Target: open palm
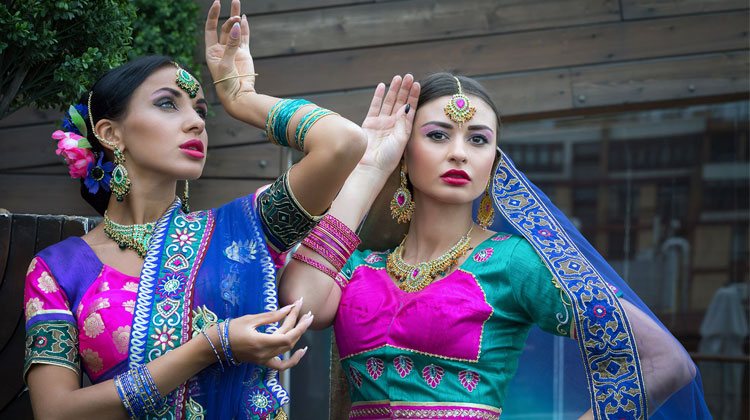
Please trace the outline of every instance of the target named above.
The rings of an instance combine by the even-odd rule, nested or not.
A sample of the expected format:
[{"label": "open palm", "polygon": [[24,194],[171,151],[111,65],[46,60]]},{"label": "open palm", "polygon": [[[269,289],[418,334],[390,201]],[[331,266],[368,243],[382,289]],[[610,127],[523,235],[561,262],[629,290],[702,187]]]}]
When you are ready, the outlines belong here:
[{"label": "open palm", "polygon": [[[403,77],[396,75],[393,79],[387,92],[384,84],[379,84],[375,91],[366,118],[361,125],[368,139],[368,145],[360,164],[373,167],[384,172],[389,173],[395,169],[400,160],[407,142],[410,136],[420,90],[420,86],[410,73]],[[407,104],[410,108],[410,113],[405,112]]]},{"label": "open palm", "polygon": [[[223,24],[219,33],[217,33],[219,16],[221,7],[219,2],[214,2],[209,10],[205,26],[206,62],[213,79],[217,81],[227,77],[254,74],[254,66],[252,57],[249,50],[249,40],[250,36],[249,25],[245,16],[240,16],[241,4],[239,0],[233,0],[231,5],[230,18]],[[223,105],[231,115],[233,106],[238,104],[237,98],[243,95],[255,92],[254,86],[255,76],[247,76],[228,79],[216,84],[216,92]]]}]

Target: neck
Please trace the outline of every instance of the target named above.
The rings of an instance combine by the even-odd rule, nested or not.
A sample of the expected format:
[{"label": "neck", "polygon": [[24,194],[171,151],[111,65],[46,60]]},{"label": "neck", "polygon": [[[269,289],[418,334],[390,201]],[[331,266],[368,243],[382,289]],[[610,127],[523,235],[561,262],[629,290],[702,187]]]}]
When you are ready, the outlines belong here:
[{"label": "neck", "polygon": [[404,244],[404,260],[412,264],[431,260],[438,257],[454,246],[473,224],[472,217],[472,203],[450,204],[438,202],[415,191],[415,210],[410,223],[408,234]]},{"label": "neck", "polygon": [[134,224],[141,224],[153,222],[160,218],[169,206],[174,201],[176,188],[176,181],[172,180],[159,182],[154,180],[155,177],[138,177],[138,182],[133,182],[129,193],[122,202],[118,202],[113,194],[110,198],[107,208],[107,212],[110,219],[118,223],[127,225]]}]

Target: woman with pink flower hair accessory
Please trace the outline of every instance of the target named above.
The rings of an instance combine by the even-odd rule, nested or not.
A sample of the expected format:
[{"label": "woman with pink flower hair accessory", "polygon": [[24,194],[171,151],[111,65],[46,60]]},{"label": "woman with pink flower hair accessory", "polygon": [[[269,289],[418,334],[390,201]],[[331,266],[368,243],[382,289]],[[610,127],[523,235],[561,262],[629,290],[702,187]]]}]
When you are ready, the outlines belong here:
[{"label": "woman with pink flower hair accessory", "polygon": [[[106,72],[67,113],[61,129],[51,134],[72,178],[81,181],[81,194],[104,218],[104,222],[82,237],[70,238],[41,251],[30,263],[25,285],[26,347],[24,377],[28,384],[36,418],[121,418],[282,419],[289,395],[279,382],[279,371],[297,365],[307,349],[299,349],[283,361],[278,355],[291,351],[314,317],[300,312],[301,300],[280,309],[276,295],[276,270],[283,254],[306,236],[316,226],[365,150],[365,140],[360,126],[304,100],[281,99],[256,92],[248,44],[249,28],[237,0],[231,2],[231,18],[219,29],[220,1],[210,7],[206,24],[206,58],[222,104],[237,120],[271,130],[275,143],[300,149],[306,156],[266,188],[211,210],[191,211],[176,194],[177,181],[200,177],[208,154],[207,103],[200,81],[168,57],[148,55]],[[81,387],[81,376],[84,371],[94,385]],[[240,95],[231,92],[240,85]]]}]

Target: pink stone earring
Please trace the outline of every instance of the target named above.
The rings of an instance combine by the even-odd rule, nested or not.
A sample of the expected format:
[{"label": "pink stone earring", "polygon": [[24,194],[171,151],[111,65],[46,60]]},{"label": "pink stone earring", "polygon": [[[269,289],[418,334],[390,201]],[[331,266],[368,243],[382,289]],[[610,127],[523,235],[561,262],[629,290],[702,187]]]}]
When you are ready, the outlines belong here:
[{"label": "pink stone earring", "polygon": [[412,200],[411,194],[408,188],[405,170],[405,163],[402,162],[400,173],[400,186],[396,191],[390,203],[391,216],[399,223],[408,223],[410,220],[414,211],[414,203]]}]

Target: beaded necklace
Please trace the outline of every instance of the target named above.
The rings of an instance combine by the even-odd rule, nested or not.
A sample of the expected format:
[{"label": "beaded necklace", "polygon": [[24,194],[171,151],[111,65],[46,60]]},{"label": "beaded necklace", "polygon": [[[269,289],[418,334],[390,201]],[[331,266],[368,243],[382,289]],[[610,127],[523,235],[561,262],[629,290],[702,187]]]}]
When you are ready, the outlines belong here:
[{"label": "beaded necklace", "polygon": [[457,243],[446,252],[435,259],[415,264],[408,264],[403,259],[404,245],[406,238],[388,255],[386,267],[387,271],[392,277],[396,279],[399,288],[407,292],[415,292],[423,289],[434,281],[436,277],[443,275],[452,267],[456,264],[458,260],[470,250],[471,232],[473,228],[473,223],[472,226],[466,234],[461,237]]},{"label": "beaded necklace", "polygon": [[114,222],[108,216],[105,210],[104,217],[104,228],[105,234],[119,245],[120,249],[124,249],[128,248],[134,250],[141,258],[145,258],[153,233],[156,223],[153,222],[142,224],[125,225]]}]

